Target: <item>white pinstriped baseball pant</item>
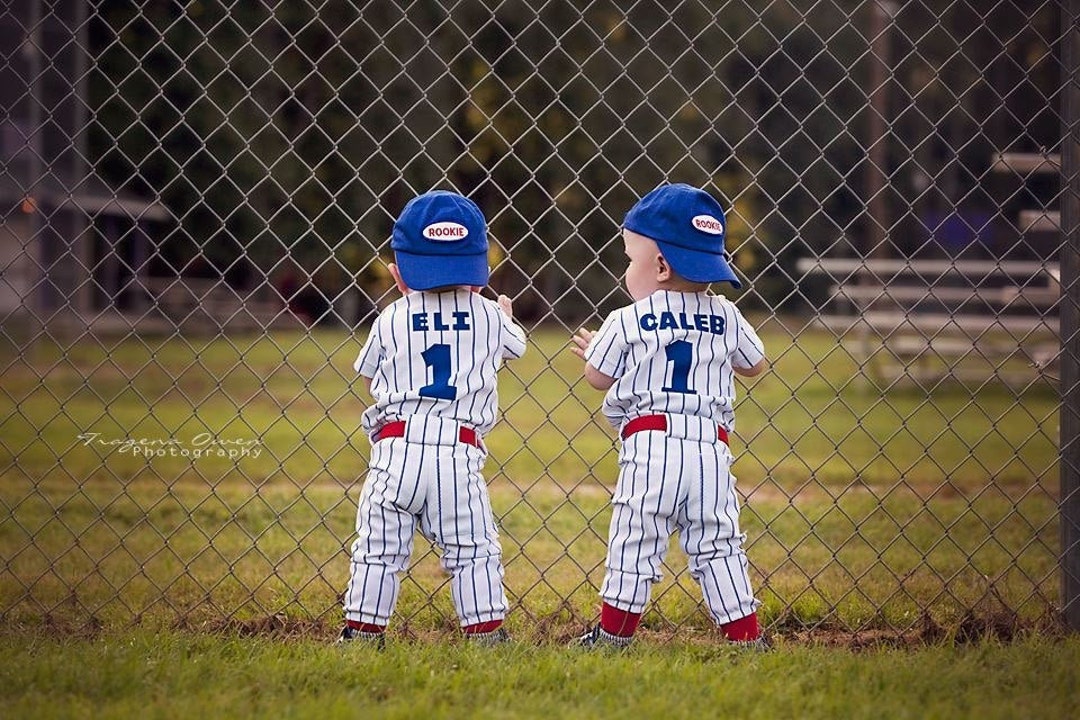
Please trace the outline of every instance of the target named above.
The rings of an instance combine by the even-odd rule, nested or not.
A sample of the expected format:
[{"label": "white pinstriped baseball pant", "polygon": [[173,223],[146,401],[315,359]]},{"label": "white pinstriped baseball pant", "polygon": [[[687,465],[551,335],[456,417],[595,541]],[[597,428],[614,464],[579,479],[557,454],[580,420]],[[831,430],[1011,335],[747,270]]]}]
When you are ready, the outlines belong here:
[{"label": "white pinstriped baseball pant", "polygon": [[486,484],[481,474],[486,451],[458,441],[458,423],[417,416],[407,422],[406,437],[384,439],[373,443],[368,471],[358,504],[356,541],[352,544],[351,577],[344,598],[345,619],[386,626],[396,606],[400,585],[399,574],[408,567],[416,528],[442,550],[441,565],[451,574],[451,594],[462,627],[504,618],[507,611],[500,546]]},{"label": "white pinstriped baseball pant", "polygon": [[611,606],[629,612],[642,613],[647,605],[653,584],[661,579],[661,567],[672,531],[679,530],[681,546],[687,555],[690,573],[701,585],[706,606],[718,626],[752,614],[758,606],[749,581],[747,560],[742,544],[745,538],[738,525],[739,505],[730,468],[733,459],[727,444],[717,439],[717,424],[706,419],[682,415],[668,415],[668,431],[640,431],[623,440],[619,455],[620,472],[613,500],[605,575],[600,595]]}]

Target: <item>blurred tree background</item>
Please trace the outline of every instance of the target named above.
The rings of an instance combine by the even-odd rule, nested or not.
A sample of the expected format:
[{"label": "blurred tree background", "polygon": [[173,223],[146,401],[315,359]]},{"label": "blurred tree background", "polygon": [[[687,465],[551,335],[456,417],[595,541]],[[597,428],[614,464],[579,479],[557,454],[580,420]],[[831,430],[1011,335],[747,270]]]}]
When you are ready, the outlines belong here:
[{"label": "blurred tree background", "polygon": [[984,4],[847,0],[633,2],[607,1],[320,2],[240,3],[103,0],[91,20],[92,162],[113,186],[163,203],[177,220],[172,233],[158,239],[155,273],[216,276],[239,288],[270,282],[288,299],[301,302],[312,319],[356,325],[386,298],[391,222],[410,197],[435,187],[454,189],[476,199],[490,220],[494,289],[515,296],[517,312],[527,320],[579,323],[623,303],[620,221],[635,199],[663,182],[688,182],[714,191],[728,209],[728,249],[748,282],[746,305],[796,310],[806,291],[793,269],[795,258],[807,254],[1037,256],[1040,250],[1014,228],[1019,208],[1049,206],[1057,190],[989,171],[1000,151],[1056,151],[1061,132],[1058,112],[1060,11],[1054,3],[1023,1]]}]

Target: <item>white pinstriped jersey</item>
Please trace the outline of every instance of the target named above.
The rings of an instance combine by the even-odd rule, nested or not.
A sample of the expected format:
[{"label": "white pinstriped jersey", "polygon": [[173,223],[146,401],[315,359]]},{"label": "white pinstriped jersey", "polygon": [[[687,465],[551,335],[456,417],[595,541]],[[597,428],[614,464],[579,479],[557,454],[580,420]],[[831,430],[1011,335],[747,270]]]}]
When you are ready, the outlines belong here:
[{"label": "white pinstriped jersey", "polygon": [[733,367],[751,368],[765,357],[763,345],[757,334],[734,304],[722,296],[701,293],[658,290],[648,297],[611,313],[594,336],[585,353],[586,362],[616,381],[606,394],[603,406],[604,415],[616,427],[637,416],[659,413],[683,414],[711,419],[730,430],[734,429],[734,404],[736,397]]},{"label": "white pinstriped jersey", "polygon": [[353,368],[372,380],[371,392],[375,402],[363,413],[363,427],[369,434],[386,423],[416,415],[425,415],[454,420],[483,433],[490,431],[498,418],[497,372],[503,360],[521,357],[526,349],[525,333],[496,303],[466,289],[438,292],[410,292],[390,305],[378,316]]}]

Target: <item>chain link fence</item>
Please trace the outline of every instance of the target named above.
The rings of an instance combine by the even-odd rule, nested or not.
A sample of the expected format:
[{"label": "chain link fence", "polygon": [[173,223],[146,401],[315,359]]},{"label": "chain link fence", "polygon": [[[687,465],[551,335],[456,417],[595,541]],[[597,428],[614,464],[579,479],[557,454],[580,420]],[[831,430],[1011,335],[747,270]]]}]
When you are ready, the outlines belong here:
[{"label": "chain link fence", "polygon": [[[0,615],[7,623],[102,628],[138,623],[213,627],[294,621],[337,626],[355,508],[369,446],[358,426],[365,399],[350,368],[375,313],[393,298],[388,240],[393,219],[411,196],[441,186],[475,198],[491,222],[492,289],[510,296],[531,337],[529,355],[502,370],[500,420],[486,468],[504,549],[512,622],[553,638],[571,634],[596,613],[615,468],[615,439],[567,346],[570,334],[623,304],[620,220],[636,199],[665,180],[705,186],[729,207],[728,251],[745,285],[736,302],[760,329],[774,369],[741,388],[733,446],[753,577],[773,629],[939,635],[1057,619],[1075,595],[1076,494],[1075,417],[1061,399],[1076,395],[1077,87],[1076,3],[841,0],[630,2],[111,2],[11,0],[0,11],[0,254]],[[449,632],[455,624],[445,576],[428,545],[416,550],[394,623],[410,632]],[[710,623],[674,544],[643,625],[648,631],[704,631]]]}]

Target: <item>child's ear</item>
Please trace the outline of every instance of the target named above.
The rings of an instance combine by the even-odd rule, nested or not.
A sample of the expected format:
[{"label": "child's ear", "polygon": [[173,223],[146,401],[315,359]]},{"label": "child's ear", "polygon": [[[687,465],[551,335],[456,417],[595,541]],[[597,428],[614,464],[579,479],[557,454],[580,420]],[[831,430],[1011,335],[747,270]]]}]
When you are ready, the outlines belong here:
[{"label": "child's ear", "polygon": [[388,264],[388,269],[398,289],[403,295],[408,294],[410,290],[402,278],[398,266],[394,263]]},{"label": "child's ear", "polygon": [[661,254],[657,254],[656,258],[657,268],[657,282],[664,282],[670,279],[672,274],[671,268],[669,264]]}]

